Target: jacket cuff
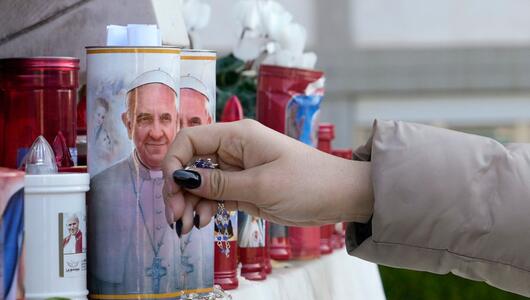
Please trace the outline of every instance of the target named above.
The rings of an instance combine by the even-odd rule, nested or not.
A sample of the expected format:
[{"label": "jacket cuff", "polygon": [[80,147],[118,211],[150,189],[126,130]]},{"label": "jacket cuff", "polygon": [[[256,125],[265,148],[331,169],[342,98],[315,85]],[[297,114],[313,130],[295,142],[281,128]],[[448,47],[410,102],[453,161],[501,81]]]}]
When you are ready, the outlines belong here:
[{"label": "jacket cuff", "polygon": [[353,222],[347,224],[346,233],[346,241],[345,241],[347,252],[351,253],[358,247],[366,240],[372,236],[372,217],[367,223],[361,223]]},{"label": "jacket cuff", "polygon": [[[366,240],[372,236],[372,216],[369,221],[365,223],[361,223],[355,222],[347,223],[345,239],[345,243],[348,253],[352,254],[354,250],[362,244]],[[356,149],[353,153],[353,160],[360,161],[371,161],[371,157],[373,136],[373,134],[364,145]],[[377,125],[377,121],[374,121],[373,127],[375,131]]]},{"label": "jacket cuff", "polygon": [[347,225],[346,242],[348,253],[363,259],[388,266],[445,274],[450,272],[466,278],[487,282],[494,286],[530,297],[530,239],[526,238],[530,228],[529,213],[530,177],[530,144],[515,144],[503,145],[489,138],[417,124],[391,121],[376,121],[369,142],[355,151],[354,160],[371,161],[372,179],[374,194],[374,209],[371,221],[366,224],[351,223]]}]

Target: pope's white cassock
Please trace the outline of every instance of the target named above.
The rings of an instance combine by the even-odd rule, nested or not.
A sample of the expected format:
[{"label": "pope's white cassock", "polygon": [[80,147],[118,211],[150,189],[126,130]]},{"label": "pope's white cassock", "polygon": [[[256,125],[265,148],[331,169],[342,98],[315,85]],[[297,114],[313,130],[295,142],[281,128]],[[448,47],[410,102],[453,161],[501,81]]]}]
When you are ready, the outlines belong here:
[{"label": "pope's white cassock", "polygon": [[[204,281],[199,256],[210,253],[194,249],[193,245],[198,243],[201,248],[200,233],[188,240],[188,236],[184,235],[182,241],[193,242],[187,245],[182,244],[174,230],[170,228],[166,221],[162,192],[163,182],[162,172],[149,170],[141,164],[134,153],[130,157],[117,163],[93,177],[91,182],[88,200],[89,216],[89,288],[91,294],[122,294],[137,293],[141,294],[168,293],[191,288],[190,283],[202,285],[207,284],[213,285],[213,272]],[[183,262],[181,255],[184,251],[188,258]],[[209,246],[213,244],[210,232]],[[213,260],[213,250],[209,258],[202,258]],[[195,237],[200,240],[194,242]]]}]

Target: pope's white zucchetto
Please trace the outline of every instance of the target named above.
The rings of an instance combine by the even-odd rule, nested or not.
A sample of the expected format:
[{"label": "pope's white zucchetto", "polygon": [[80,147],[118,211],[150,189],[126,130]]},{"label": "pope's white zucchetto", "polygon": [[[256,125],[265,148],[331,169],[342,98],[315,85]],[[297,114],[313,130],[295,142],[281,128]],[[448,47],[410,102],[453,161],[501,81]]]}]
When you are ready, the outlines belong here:
[{"label": "pope's white zucchetto", "polygon": [[165,85],[172,89],[176,95],[180,94],[178,92],[177,84],[171,75],[166,72],[159,69],[155,70],[148,71],[141,74],[132,81],[127,88],[127,93],[141,86],[152,83],[160,83]]}]

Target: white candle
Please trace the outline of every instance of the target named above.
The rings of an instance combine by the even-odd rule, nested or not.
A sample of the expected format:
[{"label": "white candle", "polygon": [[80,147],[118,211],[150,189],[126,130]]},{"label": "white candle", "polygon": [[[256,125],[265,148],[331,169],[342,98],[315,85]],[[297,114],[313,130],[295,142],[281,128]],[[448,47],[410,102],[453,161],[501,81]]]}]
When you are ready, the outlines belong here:
[{"label": "white candle", "polygon": [[44,299],[52,297],[61,297],[73,299],[86,299],[88,292],[86,285],[86,271],[87,267],[86,254],[86,219],[85,194],[89,187],[89,175],[85,173],[61,173],[53,174],[25,175],[25,200],[24,215],[26,252],[25,257],[25,279],[26,299]]}]

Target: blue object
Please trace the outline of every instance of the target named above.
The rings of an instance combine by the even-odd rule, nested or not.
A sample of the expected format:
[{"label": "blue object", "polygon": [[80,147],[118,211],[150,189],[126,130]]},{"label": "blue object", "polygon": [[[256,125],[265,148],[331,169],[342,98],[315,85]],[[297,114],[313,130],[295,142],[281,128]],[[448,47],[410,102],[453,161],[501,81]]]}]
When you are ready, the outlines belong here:
[{"label": "blue object", "polygon": [[22,249],[23,237],[23,218],[24,214],[23,189],[21,189],[16,193],[14,194],[8,202],[1,221],[1,234],[3,238],[3,243],[4,247],[3,252],[4,268],[3,272],[4,276],[3,280],[4,292],[3,298],[6,299],[13,285],[15,279],[16,270]]},{"label": "blue object", "polygon": [[286,124],[286,134],[308,145],[315,147],[317,143],[318,115],[323,95],[305,95],[301,94],[299,95],[295,95],[290,101],[287,107]]}]

